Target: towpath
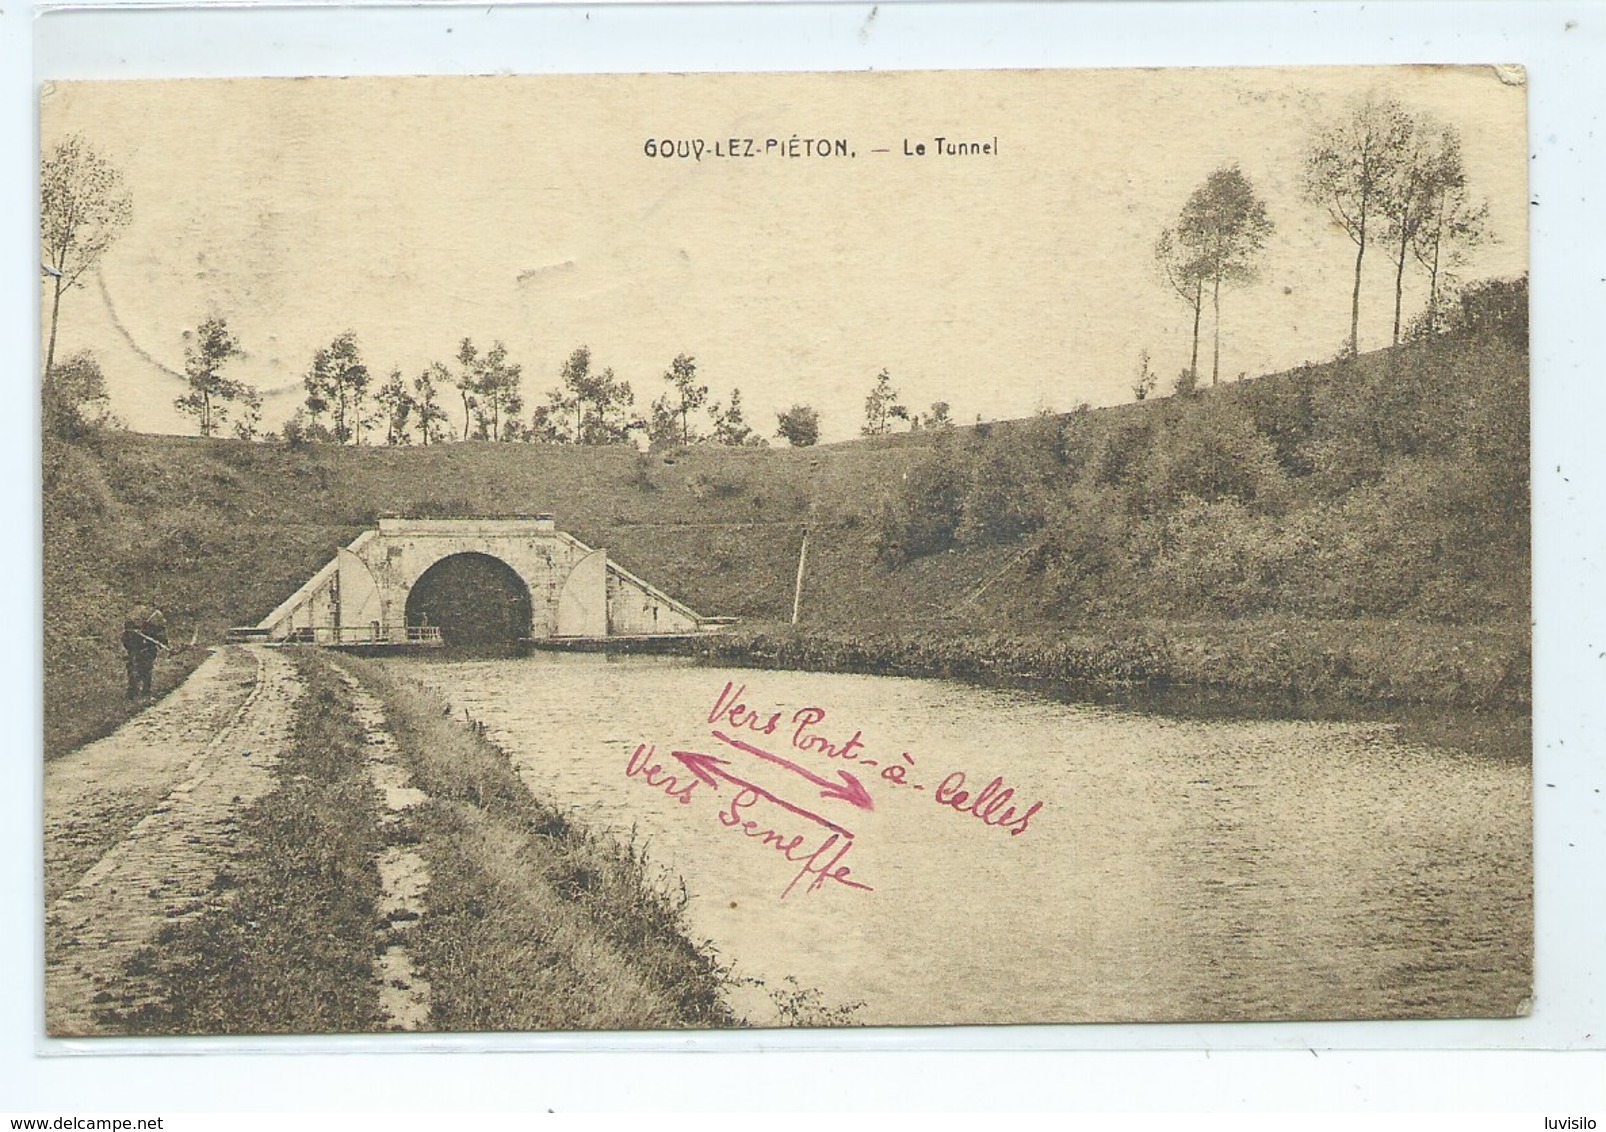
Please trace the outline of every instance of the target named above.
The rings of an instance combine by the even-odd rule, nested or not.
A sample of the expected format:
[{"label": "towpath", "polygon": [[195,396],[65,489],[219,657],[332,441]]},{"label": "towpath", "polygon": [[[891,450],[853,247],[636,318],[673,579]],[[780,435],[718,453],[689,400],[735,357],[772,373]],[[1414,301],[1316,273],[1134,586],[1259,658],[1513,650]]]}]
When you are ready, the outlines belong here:
[{"label": "towpath", "polygon": [[45,1004],[47,1034],[56,1037],[97,1034],[96,1008],[115,997],[123,1007],[157,991],[128,983],[127,962],[166,925],[196,913],[236,846],[239,816],[273,785],[273,769],[290,736],[293,706],[303,687],[290,661],[273,650],[229,647],[212,654],[181,687],[106,737],[45,765],[44,803],[46,979]]}]

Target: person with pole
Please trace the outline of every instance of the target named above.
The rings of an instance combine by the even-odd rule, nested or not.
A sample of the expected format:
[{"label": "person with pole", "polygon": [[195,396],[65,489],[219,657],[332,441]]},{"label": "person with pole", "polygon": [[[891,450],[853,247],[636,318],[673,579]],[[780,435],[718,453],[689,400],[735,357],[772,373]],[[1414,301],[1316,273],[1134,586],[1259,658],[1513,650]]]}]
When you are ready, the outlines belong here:
[{"label": "person with pole", "polygon": [[150,697],[153,666],[159,651],[168,648],[166,620],[161,611],[153,605],[137,606],[126,615],[121,639],[125,652],[125,666],[127,678],[127,698],[131,700]]}]

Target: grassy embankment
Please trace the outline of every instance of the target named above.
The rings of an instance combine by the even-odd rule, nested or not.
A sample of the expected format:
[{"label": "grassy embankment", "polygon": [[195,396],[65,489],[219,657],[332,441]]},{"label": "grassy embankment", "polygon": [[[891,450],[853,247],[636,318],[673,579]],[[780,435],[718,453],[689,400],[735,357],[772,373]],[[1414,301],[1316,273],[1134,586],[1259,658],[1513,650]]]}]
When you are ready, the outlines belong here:
[{"label": "grassy embankment", "polygon": [[[381,514],[439,515],[556,513],[562,527],[706,613],[776,619],[790,609],[791,582],[811,485],[821,494],[817,514],[852,516],[865,483],[896,476],[922,453],[909,445],[850,445],[816,451],[700,449],[664,460],[628,450],[466,443],[400,449],[285,446],[109,432],[75,445],[47,440],[45,455],[45,750],[50,757],[110,730],[133,710],[123,701],[120,626],[124,608],[153,599],[165,610],[175,642],[216,643],[227,627],[260,619]],[[205,653],[180,648],[157,663],[157,692],[171,688]]]},{"label": "grassy embankment", "polygon": [[[1232,693],[1313,695],[1523,710],[1528,702],[1527,348],[1511,334],[1461,335],[1169,398],[1011,424],[887,437],[804,450],[699,448],[660,456],[615,449],[469,443],[406,449],[306,447],[114,434],[45,448],[46,754],[60,753],[124,719],[117,626],[125,605],[155,597],[168,612],[176,640],[216,641],[225,627],[259,619],[380,514],[442,515],[556,512],[560,525],[704,613],[742,617],[749,627],[720,648],[723,658],[971,675],[1004,671],[1074,681],[1184,684]],[[811,530],[801,630],[785,629],[803,529]],[[169,687],[190,663],[182,654],[162,659],[157,679]]]},{"label": "grassy embankment", "polygon": [[[149,1034],[340,1033],[383,1027],[372,959],[393,940],[403,941],[430,990],[430,1028],[439,1031],[622,1029],[730,1025],[735,1022],[724,1002],[725,974],[707,951],[686,942],[682,895],[670,891],[634,848],[593,836],[534,800],[499,751],[451,719],[445,704],[376,666],[304,652],[295,658],[309,689],[297,707],[293,745],[279,769],[277,787],[244,815],[237,857],[200,914],[164,930],[155,945],[137,956],[130,970],[160,1001],[155,1005],[108,1004],[103,1019],[117,1032]],[[429,797],[387,833],[378,822],[378,798],[366,775],[364,735],[334,664],[346,666],[381,697],[403,761]],[[414,848],[431,870],[424,915],[404,929],[380,917],[376,858],[388,837]]]},{"label": "grassy embankment", "polygon": [[419,966],[431,983],[433,1026],[442,1030],[652,1029],[736,1025],[724,999],[726,974],[709,950],[689,943],[684,916],[687,893],[649,865],[644,849],[590,832],[536,799],[498,748],[453,721],[450,706],[385,665],[352,661],[352,665],[382,697],[391,727],[417,784],[431,799],[408,814],[419,852],[430,867],[429,908],[409,940]]}]

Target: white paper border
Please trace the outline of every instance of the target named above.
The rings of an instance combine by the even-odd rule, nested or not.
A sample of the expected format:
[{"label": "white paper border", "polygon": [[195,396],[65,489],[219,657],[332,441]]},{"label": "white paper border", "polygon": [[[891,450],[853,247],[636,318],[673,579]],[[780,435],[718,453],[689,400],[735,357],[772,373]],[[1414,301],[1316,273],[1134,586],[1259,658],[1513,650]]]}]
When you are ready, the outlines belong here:
[{"label": "white paper border", "polygon": [[[20,1070],[40,1082],[100,1081],[139,1093],[177,1082],[195,1093],[187,1107],[228,1109],[231,1097],[275,1106],[294,1102],[261,1083],[319,1069],[300,1096],[329,1105],[360,1081],[381,1080],[397,1097],[459,1095],[517,1051],[539,1050],[546,1087],[623,1106],[695,1097],[710,1105],[830,1104],[810,1066],[830,1064],[827,1077],[866,1081],[867,1095],[916,1103],[909,1071],[951,1089],[959,1106],[1004,1104],[1016,1098],[961,1089],[994,1076],[1015,1081],[1019,1098],[1077,1080],[1095,1092],[1150,1087],[1155,1074],[1198,1077],[1200,1053],[1117,1054],[1116,1050],[1212,1051],[1266,1085],[1259,1062],[1304,1081],[1322,1057],[1373,1068],[1405,1096],[1448,1083],[1403,1067],[1433,1062],[1435,1049],[1596,1050],[1545,1065],[1594,1064],[1594,1081],[1606,1081],[1606,903],[1601,694],[1606,688],[1606,493],[1601,492],[1606,426],[1606,208],[1600,110],[1606,107],[1606,11],[1600,4],[1516,3],[1303,4],[1261,0],[1241,3],[921,4],[841,4],[506,6],[134,5],[0,6],[0,252],[17,269],[0,274],[13,384],[0,452],[14,550],[1,568],[31,618],[3,654],[13,769],[0,811],[8,908],[36,911],[0,921],[0,957],[8,958],[0,1082]],[[1533,1017],[1515,1021],[1037,1027],[639,1035],[525,1035],[256,1040],[49,1042],[40,1039],[40,882],[38,479],[34,242],[37,82],[43,79],[316,74],[520,73],[1361,64],[1514,62],[1528,67],[1532,201],[1535,614],[1536,1002]],[[1462,1073],[1454,1096],[1470,1100],[1495,1087],[1498,1076]],[[474,1053],[466,1058],[393,1057],[397,1050]],[[110,1055],[165,1053],[174,1057],[56,1057],[84,1050]],[[600,1076],[558,1069],[569,1063],[604,1068]],[[1308,1087],[1287,1095],[1298,1108],[1316,1096]],[[682,1050],[717,1051],[719,1057],[684,1058]]]}]

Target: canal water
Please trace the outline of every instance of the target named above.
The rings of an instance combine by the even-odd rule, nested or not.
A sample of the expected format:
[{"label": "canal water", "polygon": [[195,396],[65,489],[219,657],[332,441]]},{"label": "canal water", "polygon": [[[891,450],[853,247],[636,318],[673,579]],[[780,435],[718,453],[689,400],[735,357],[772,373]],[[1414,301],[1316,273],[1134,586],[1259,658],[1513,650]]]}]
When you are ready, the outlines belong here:
[{"label": "canal water", "polygon": [[[776,1023],[778,997],[801,992],[804,1017],[851,1006],[850,1022],[869,1025],[1488,1016],[1518,1012],[1531,985],[1532,889],[1529,765],[1402,741],[1393,724],[1190,719],[1056,701],[1038,693],[923,679],[710,668],[686,660],[538,654],[528,658],[417,663],[408,671],[484,724],[533,791],[595,828],[635,834],[655,861],[688,885],[692,931],[750,980],[735,1004],[757,1025]],[[843,770],[863,787],[870,808],[854,804]]]}]

